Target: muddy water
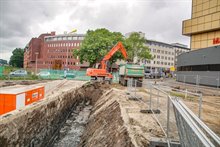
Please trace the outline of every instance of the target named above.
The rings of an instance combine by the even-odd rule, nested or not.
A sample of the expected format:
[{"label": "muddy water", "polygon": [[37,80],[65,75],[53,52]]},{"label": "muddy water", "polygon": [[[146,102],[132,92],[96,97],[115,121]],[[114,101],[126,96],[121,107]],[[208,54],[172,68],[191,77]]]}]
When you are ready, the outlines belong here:
[{"label": "muddy water", "polygon": [[81,136],[83,133],[89,117],[92,107],[91,105],[90,105],[81,104],[77,106],[76,110],[74,110],[66,121],[61,128],[58,135],[56,136],[52,146],[55,147],[75,147],[79,144]]}]

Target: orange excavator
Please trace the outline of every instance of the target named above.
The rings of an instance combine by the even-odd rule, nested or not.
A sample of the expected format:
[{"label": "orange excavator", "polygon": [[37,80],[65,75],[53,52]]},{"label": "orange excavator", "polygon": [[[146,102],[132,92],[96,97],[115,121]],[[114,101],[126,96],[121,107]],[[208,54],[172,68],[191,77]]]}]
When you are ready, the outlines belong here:
[{"label": "orange excavator", "polygon": [[127,53],[122,43],[120,42],[118,42],[108,53],[102,60],[101,63],[101,69],[92,68],[88,68],[86,74],[87,76],[91,76],[91,80],[108,81],[109,81],[110,84],[111,82],[113,77],[111,73],[108,72],[107,67],[107,63],[110,58],[119,50],[121,52],[125,59],[127,59]]}]

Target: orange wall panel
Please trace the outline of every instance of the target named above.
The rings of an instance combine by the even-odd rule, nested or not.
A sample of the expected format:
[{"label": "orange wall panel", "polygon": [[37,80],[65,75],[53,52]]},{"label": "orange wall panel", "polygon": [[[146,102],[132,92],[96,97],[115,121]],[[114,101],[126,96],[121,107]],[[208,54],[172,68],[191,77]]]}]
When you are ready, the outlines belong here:
[{"label": "orange wall panel", "polygon": [[2,94],[0,94],[0,115],[4,114],[5,113],[4,106],[4,95]]},{"label": "orange wall panel", "polygon": [[4,101],[5,99],[5,108],[4,106],[5,110],[5,113],[12,111],[16,109],[16,95],[10,94],[5,94]]}]

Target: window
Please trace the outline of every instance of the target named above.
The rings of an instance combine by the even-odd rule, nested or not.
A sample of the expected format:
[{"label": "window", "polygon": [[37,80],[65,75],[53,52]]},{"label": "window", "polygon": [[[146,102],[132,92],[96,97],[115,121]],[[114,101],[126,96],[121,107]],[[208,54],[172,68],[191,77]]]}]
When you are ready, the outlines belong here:
[{"label": "window", "polygon": [[157,64],[160,64],[160,61],[157,61]]},{"label": "window", "polygon": [[167,51],[165,51],[165,54],[167,54]]},{"label": "window", "polygon": [[72,37],[70,36],[69,35],[68,40],[72,40]]},{"label": "window", "polygon": [[167,57],[165,57],[165,60],[167,60]]},{"label": "window", "polygon": [[73,37],[73,40],[77,40],[77,37]]},{"label": "window", "polygon": [[157,58],[160,59],[160,55],[157,55]]},{"label": "window", "polygon": [[160,50],[157,50],[157,53],[160,53]]},{"label": "window", "polygon": [[62,37],[58,37],[58,40],[62,40]]},{"label": "window", "polygon": [[161,56],[161,59],[164,59],[164,56]]},{"label": "window", "polygon": [[76,46],[76,43],[74,43],[74,46]]},{"label": "window", "polygon": [[170,60],[170,57],[168,57],[168,60]]}]

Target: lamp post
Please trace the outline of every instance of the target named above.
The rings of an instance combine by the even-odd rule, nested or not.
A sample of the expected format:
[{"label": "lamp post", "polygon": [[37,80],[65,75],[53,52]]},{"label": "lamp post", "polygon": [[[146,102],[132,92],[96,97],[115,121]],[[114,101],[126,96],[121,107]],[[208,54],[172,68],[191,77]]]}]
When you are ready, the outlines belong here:
[{"label": "lamp post", "polygon": [[35,64],[35,76],[37,73],[37,61],[39,52],[35,52],[36,57]]}]

